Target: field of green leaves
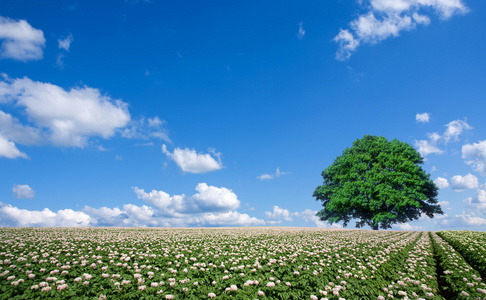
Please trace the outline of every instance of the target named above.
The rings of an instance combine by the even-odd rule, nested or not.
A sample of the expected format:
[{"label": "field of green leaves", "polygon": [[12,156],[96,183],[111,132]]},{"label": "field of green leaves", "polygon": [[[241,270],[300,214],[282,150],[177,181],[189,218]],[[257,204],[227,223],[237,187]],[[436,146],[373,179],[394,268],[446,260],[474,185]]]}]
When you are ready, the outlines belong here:
[{"label": "field of green leaves", "polygon": [[92,228],[0,228],[0,299],[245,299],[486,299],[486,238],[486,233],[465,231],[421,232],[313,229],[308,228],[258,228],[164,229]]}]

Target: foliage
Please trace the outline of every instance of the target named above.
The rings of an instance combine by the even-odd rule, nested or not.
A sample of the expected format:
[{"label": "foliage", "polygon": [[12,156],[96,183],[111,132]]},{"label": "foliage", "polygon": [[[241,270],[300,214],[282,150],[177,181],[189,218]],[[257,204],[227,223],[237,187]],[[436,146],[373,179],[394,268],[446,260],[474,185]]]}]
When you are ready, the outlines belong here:
[{"label": "foliage", "polygon": [[334,223],[343,221],[345,228],[351,219],[358,219],[356,226],[359,228],[368,225],[375,230],[379,228],[388,229],[394,224],[417,220],[423,213],[431,218],[436,214],[443,214],[437,200],[438,189],[427,173],[422,168],[423,158],[412,146],[396,139],[389,141],[385,137],[365,135],[361,140],[356,140],[351,148],[345,149],[342,155],[336,158],[332,165],[322,172],[324,183],[316,188],[313,195],[316,199],[323,202],[323,209],[317,213],[321,220]]}]

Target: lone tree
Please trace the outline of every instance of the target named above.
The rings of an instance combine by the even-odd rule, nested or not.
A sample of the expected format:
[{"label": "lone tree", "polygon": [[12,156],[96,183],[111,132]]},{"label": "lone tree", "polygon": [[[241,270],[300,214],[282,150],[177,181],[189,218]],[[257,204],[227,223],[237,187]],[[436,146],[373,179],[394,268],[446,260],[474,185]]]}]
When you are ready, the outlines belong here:
[{"label": "lone tree", "polygon": [[344,150],[342,155],[336,158],[332,165],[322,172],[324,182],[322,186],[318,186],[314,192],[313,197],[323,202],[323,209],[316,214],[323,221],[327,221],[331,224],[343,221],[345,228],[351,219],[357,219],[356,225],[358,228],[368,225],[375,230],[379,228],[388,229],[394,224],[417,220],[423,213],[432,219],[435,214],[444,214],[437,201],[438,189],[428,174],[422,169],[423,159],[419,153],[410,145],[395,139],[389,142],[385,137],[366,135],[354,142],[352,147]]}]

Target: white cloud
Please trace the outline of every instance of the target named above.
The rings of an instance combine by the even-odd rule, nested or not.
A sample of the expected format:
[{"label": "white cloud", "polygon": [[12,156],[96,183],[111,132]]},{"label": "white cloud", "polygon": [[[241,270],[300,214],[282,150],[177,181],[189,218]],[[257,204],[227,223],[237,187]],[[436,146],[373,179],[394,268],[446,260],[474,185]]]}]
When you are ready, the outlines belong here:
[{"label": "white cloud", "polygon": [[273,179],[274,177],[273,175],[267,174],[265,173],[259,176],[256,177],[261,180],[266,180]]},{"label": "white cloud", "polygon": [[22,61],[35,60],[41,59],[43,56],[43,48],[45,45],[45,39],[42,30],[33,28],[27,21],[23,20],[16,21],[9,18],[3,17],[0,16],[0,39],[2,42],[0,46],[0,58],[8,58]]},{"label": "white cloud", "polygon": [[151,207],[145,205],[139,206],[141,207],[131,204],[124,204],[123,209],[127,217],[127,218],[123,219],[123,225],[126,226],[142,227],[149,226],[158,226],[158,221],[154,218],[155,214],[155,210]]},{"label": "white cloud", "polygon": [[411,2],[413,1],[403,0],[371,0],[371,5],[375,10],[387,12],[400,12],[411,9],[410,8],[412,3]]},{"label": "white cloud", "polygon": [[466,164],[471,165],[474,170],[480,173],[484,176],[486,176],[486,140],[477,143],[462,145],[462,158],[466,160]]},{"label": "white cloud", "polygon": [[92,217],[95,221],[96,226],[107,226],[130,227],[148,227],[161,226],[165,227],[172,226],[179,226],[177,227],[187,226],[187,218],[166,218],[159,216],[154,208],[145,205],[139,206],[131,204],[126,204],[121,208],[123,209],[102,207],[98,209],[87,206],[84,207],[83,212]]},{"label": "white cloud", "polygon": [[444,153],[444,151],[439,149],[435,144],[433,141],[421,140],[416,140],[415,143],[415,147],[418,147],[418,152],[425,158],[427,155],[432,154],[440,154]]},{"label": "white cloud", "polygon": [[11,141],[25,145],[31,145],[38,144],[42,143],[42,137],[41,130],[37,128],[26,125],[22,125],[19,120],[4,112],[0,110],[0,134]]},{"label": "white cloud", "polygon": [[82,212],[69,209],[60,210],[56,212],[54,212],[46,208],[41,211],[30,211],[25,209],[21,209],[7,204],[0,203],[0,222],[1,226],[14,226],[29,227],[46,226],[50,227],[59,226],[65,227],[88,226],[95,224],[95,220],[88,215]]},{"label": "white cloud", "polygon": [[28,185],[20,185],[14,184],[12,189],[13,195],[15,198],[20,199],[31,199],[35,197],[35,193],[33,189]]},{"label": "white cloud", "polygon": [[359,16],[359,18],[351,22],[351,28],[353,29],[360,40],[369,43],[376,43],[388,38],[398,36],[400,31],[405,30],[409,30],[413,28],[415,24],[413,22],[411,16],[403,16],[395,14],[388,15],[380,19],[376,19],[375,13],[371,12],[367,14]]},{"label": "white cloud", "polygon": [[253,226],[264,225],[265,221],[234,211],[219,213],[205,213],[194,216],[189,215],[180,218],[174,217],[164,217],[157,215],[157,211],[151,207],[145,205],[139,206],[128,204],[123,205],[122,209],[102,207],[98,209],[87,206],[84,207],[83,211],[75,211],[71,209],[65,209],[54,212],[46,208],[41,211],[32,211],[16,207],[6,204],[0,203],[0,226],[41,227],[111,226],[126,227],[188,227],[211,226]]},{"label": "white cloud", "polygon": [[469,174],[465,176],[464,177],[459,175],[453,176],[450,181],[450,184],[454,191],[462,191],[468,189],[478,188],[479,185],[477,177],[471,174]]},{"label": "white cloud", "polygon": [[269,174],[265,173],[259,176],[257,176],[258,179],[263,180],[267,180],[277,178],[281,176],[286,175],[292,174],[291,172],[279,171],[281,170],[277,167],[275,174]]},{"label": "white cloud", "polygon": [[170,158],[181,168],[183,172],[196,173],[204,173],[221,169],[223,166],[220,157],[222,153],[216,153],[214,149],[208,149],[211,154],[207,154],[197,153],[193,148],[192,150],[187,148],[183,149],[175,148],[173,153],[169,152],[165,144],[162,147],[162,152]]},{"label": "white cloud", "polygon": [[165,121],[160,120],[157,115],[156,117],[152,118],[150,118],[146,121],[148,121],[148,125],[149,127],[153,127],[157,128],[165,124]]},{"label": "white cloud", "polygon": [[199,217],[193,218],[192,223],[193,226],[252,226],[265,225],[265,221],[252,217],[247,214],[243,214],[236,211],[229,211],[231,212],[219,213],[207,213],[203,214]]},{"label": "white cloud", "polygon": [[302,39],[305,35],[305,29],[303,27],[303,22],[301,22],[303,21],[299,22],[299,29],[297,35],[298,39]]},{"label": "white cloud", "polygon": [[112,209],[106,207],[102,207],[98,209],[87,206],[86,205],[82,211],[91,217],[96,220],[96,224],[100,226],[123,226],[123,220],[128,217],[125,211],[121,210],[116,207]]},{"label": "white cloud", "polygon": [[421,15],[417,13],[413,13],[412,17],[414,21],[418,24],[429,25],[431,21],[429,17],[424,15]]},{"label": "white cloud", "polygon": [[65,54],[61,53],[58,53],[58,54],[56,58],[56,64],[61,70],[64,69],[64,60]]},{"label": "white cloud", "polygon": [[266,221],[270,224],[277,224],[281,223],[282,220],[288,221],[292,221],[293,220],[289,211],[286,209],[281,208],[277,206],[273,206],[273,210],[272,212],[266,211],[265,213],[270,221]]},{"label": "white cloud", "polygon": [[356,49],[360,44],[360,40],[356,38],[351,34],[349,30],[345,29],[347,30],[340,29],[340,31],[338,35],[333,39],[337,44],[338,42],[338,50],[336,54],[336,59],[344,61],[345,60],[349,59],[351,55]]},{"label": "white cloud", "polygon": [[426,25],[430,24],[430,17],[424,14],[430,9],[436,12],[443,19],[447,19],[453,15],[467,12],[468,10],[461,0],[361,0],[360,3],[364,5],[366,11],[350,22],[350,29],[341,29],[334,40],[338,45],[336,56],[337,60],[347,60],[362,42],[370,44],[377,43],[385,39],[398,36],[401,31],[414,29],[418,25]]},{"label": "white cloud", "polygon": [[20,157],[27,159],[28,159],[28,156],[17,148],[14,142],[10,141],[2,136],[0,134],[0,157],[5,157],[10,159],[14,159]]},{"label": "white cloud", "polygon": [[143,117],[138,120],[133,120],[129,122],[128,126],[121,131],[122,136],[129,139],[142,139],[147,140],[153,138],[162,140],[170,143],[171,141],[169,137],[167,128],[165,127],[167,123],[163,120],[160,120],[158,116],[151,118],[143,118]]},{"label": "white cloud", "polygon": [[395,226],[399,228],[399,230],[412,231],[420,231],[425,230],[425,228],[420,226],[414,226],[407,222],[405,223],[403,223],[395,225]]},{"label": "white cloud", "polygon": [[457,141],[459,136],[464,130],[468,130],[472,129],[472,127],[464,121],[459,120],[455,120],[445,125],[447,128],[443,136],[446,143],[447,143],[452,139],[454,139],[454,141]]},{"label": "white cloud", "polygon": [[449,187],[449,183],[447,179],[445,178],[439,177],[435,179],[434,182],[439,189],[441,189]]},{"label": "white cloud", "polygon": [[58,39],[58,45],[59,49],[63,49],[68,52],[69,52],[71,43],[72,43],[73,39],[73,35],[71,34],[69,34],[66,38],[62,39]]},{"label": "white cloud", "polygon": [[427,134],[432,144],[433,142],[434,144],[438,142],[439,141],[441,137],[438,133],[434,132],[435,133],[431,133]]},{"label": "white cloud", "polygon": [[[327,228],[329,227],[325,222],[321,221],[319,217],[315,215],[317,214],[317,212],[310,209],[307,209],[301,212],[295,212],[291,215],[301,218],[307,223],[313,223],[316,227],[323,228]],[[336,223],[330,226],[336,228],[340,228],[343,226],[341,225]]]},{"label": "white cloud", "polygon": [[462,2],[462,0],[371,0],[370,3],[374,10],[386,13],[403,13],[409,11],[415,11],[422,8],[432,8],[444,19],[448,18],[455,14],[467,13],[468,9]]},{"label": "white cloud", "polygon": [[450,203],[447,201],[439,201],[438,203],[441,207],[449,210],[451,209],[450,207]]},{"label": "white cloud", "polygon": [[477,211],[482,211],[480,212],[486,213],[486,185],[483,185],[478,189],[473,197],[469,197],[464,200],[464,201],[469,207],[473,208]]},{"label": "white cloud", "polygon": [[170,196],[162,191],[153,191],[146,194],[143,189],[134,188],[138,198],[146,201],[148,205],[139,206],[132,204],[126,204],[121,208],[110,208],[106,207],[96,208],[85,206],[82,211],[76,211],[69,209],[60,210],[56,213],[46,208],[41,211],[31,211],[0,203],[0,226],[109,226],[132,227],[175,227],[224,226],[251,226],[264,225],[265,221],[234,210],[240,206],[240,202],[232,191],[223,187],[219,188],[202,183],[196,186],[197,193],[190,197],[183,195]]},{"label": "white cloud", "polygon": [[473,212],[467,212],[463,211],[463,213],[452,217],[444,223],[452,227],[473,227],[476,229],[474,230],[479,230],[478,226],[486,226],[486,219],[478,216]]},{"label": "white cloud", "polygon": [[427,113],[417,113],[416,116],[416,120],[417,122],[426,123],[430,121],[430,115]]},{"label": "white cloud", "polygon": [[4,76],[4,80],[0,82],[0,102],[15,102],[15,106],[24,108],[28,117],[36,126],[45,130],[49,141],[55,145],[62,146],[85,147],[89,137],[96,136],[108,138],[114,135],[116,129],[123,127],[129,122],[130,116],[125,103],[119,100],[114,100],[107,96],[101,94],[99,90],[89,87],[73,88],[67,91],[60,87],[53,84],[33,81],[27,78],[17,79],[9,79]]},{"label": "white cloud", "polygon": [[240,206],[240,201],[232,191],[223,187],[219,188],[213,186],[209,186],[205,183],[199,183],[195,188],[198,193],[197,193],[190,197],[183,195],[175,195],[171,196],[165,192],[153,190],[149,193],[147,193],[142,189],[135,187],[133,188],[139,199],[142,199],[154,207],[164,216],[171,216],[182,217],[183,214],[190,214],[206,212],[227,212],[235,209]]},{"label": "white cloud", "polygon": [[[472,127],[464,121],[460,120],[454,120],[445,125],[446,129],[442,136],[436,132],[431,133],[427,133],[429,140],[415,140],[415,147],[417,147],[419,152],[424,158],[430,154],[442,154],[445,152],[439,148],[437,144],[439,143],[446,144],[450,142],[451,140],[455,141],[459,141],[459,136],[466,130],[472,129]],[[417,113],[416,120],[419,118]],[[464,157],[464,150],[463,155]]]}]

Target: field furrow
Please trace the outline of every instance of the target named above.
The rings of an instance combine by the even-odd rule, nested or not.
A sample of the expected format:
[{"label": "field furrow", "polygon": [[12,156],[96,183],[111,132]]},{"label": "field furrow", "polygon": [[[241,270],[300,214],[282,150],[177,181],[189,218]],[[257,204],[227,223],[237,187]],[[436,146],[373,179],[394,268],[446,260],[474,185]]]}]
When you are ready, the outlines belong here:
[{"label": "field furrow", "polygon": [[437,233],[440,236],[456,249],[456,251],[460,253],[471,266],[480,273],[483,278],[486,278],[486,232],[456,231],[442,231]]},{"label": "field furrow", "polygon": [[486,285],[477,271],[468,264],[460,254],[456,252],[454,248],[439,236],[435,233],[431,232],[430,235],[434,249],[435,256],[437,257],[438,263],[442,274],[439,275],[444,283],[441,290],[452,299],[486,299]]}]

